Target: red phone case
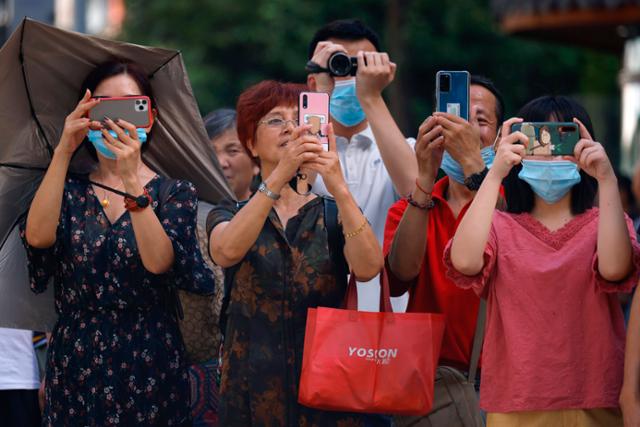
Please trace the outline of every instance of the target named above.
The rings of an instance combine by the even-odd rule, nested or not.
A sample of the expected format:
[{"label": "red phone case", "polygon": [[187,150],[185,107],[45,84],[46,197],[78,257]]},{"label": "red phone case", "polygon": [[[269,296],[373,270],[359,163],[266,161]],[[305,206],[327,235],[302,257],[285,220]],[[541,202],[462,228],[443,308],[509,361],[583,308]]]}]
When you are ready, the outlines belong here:
[{"label": "red phone case", "polygon": [[302,92],[299,98],[299,121],[300,125],[311,124],[313,129],[310,131],[318,136],[324,148],[328,151],[328,143],[327,126],[329,122],[329,94],[321,92]]}]

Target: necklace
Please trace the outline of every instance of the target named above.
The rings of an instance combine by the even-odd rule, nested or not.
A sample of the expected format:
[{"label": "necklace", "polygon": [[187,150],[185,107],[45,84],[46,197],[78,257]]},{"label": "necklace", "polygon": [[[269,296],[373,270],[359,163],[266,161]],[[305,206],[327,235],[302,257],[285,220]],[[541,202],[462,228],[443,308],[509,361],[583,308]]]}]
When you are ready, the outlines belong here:
[{"label": "necklace", "polygon": [[[105,189],[103,189],[103,197],[100,201],[100,205],[101,204],[103,208],[108,208],[110,204],[110,200],[108,195],[109,191]],[[119,190],[120,190],[120,188],[121,184],[118,185],[113,187],[114,189]]]},{"label": "necklace", "polygon": [[103,190],[104,192],[104,196],[100,202],[103,208],[107,208],[109,206],[110,202],[107,194],[107,190]]}]

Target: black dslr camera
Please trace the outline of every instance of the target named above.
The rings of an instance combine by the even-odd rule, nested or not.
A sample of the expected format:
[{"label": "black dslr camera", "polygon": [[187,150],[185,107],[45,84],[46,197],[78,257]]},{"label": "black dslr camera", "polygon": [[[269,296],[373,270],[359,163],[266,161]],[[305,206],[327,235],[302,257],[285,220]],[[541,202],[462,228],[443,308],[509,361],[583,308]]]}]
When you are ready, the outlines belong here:
[{"label": "black dslr camera", "polygon": [[349,56],[343,52],[335,52],[328,58],[327,68],[324,68],[318,64],[312,61],[308,61],[305,68],[307,72],[316,73],[328,72],[330,75],[338,77],[355,76],[357,72],[357,58]]}]

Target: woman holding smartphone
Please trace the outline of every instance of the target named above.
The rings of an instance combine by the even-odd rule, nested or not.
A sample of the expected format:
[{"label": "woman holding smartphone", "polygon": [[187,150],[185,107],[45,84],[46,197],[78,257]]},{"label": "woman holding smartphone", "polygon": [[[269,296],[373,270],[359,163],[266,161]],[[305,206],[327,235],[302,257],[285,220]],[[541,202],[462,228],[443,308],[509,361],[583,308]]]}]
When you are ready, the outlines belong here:
[{"label": "woman holding smartphone", "polygon": [[[151,86],[142,70],[133,63],[111,61],[95,67],[82,84],[82,99],[67,117],[50,165],[30,207],[26,221],[21,227],[28,254],[31,286],[36,293],[44,291],[51,277],[54,281],[56,306],[59,318],[52,335],[46,370],[44,424],[54,426],[83,425],[190,425],[188,378],[183,353],[184,349],[175,314],[176,301],[170,288],[176,286],[196,291],[213,290],[213,274],[204,265],[195,238],[197,195],[192,184],[184,181],[172,181],[156,174],[141,160],[141,149],[151,129],[138,129],[131,123],[107,119],[105,124],[89,121],[86,114],[105,97],[148,96],[153,101]],[[92,148],[98,164],[88,179],[130,194],[134,199],[127,199],[92,184],[86,179],[66,177],[72,155],[84,143]]]},{"label": "woman holding smartphone", "polygon": [[[210,238],[209,248],[213,261],[225,268],[225,279],[231,283],[226,324],[219,412],[221,425],[242,427],[254,425],[277,426],[362,426],[362,416],[314,410],[297,404],[297,392],[301,369],[307,309],[319,306],[338,307],[343,300],[347,285],[345,260],[358,279],[368,280],[378,274],[382,267],[382,253],[373,231],[348,190],[335,149],[335,138],[332,127],[328,127],[330,150],[325,151],[317,137],[308,133],[312,126],[298,126],[298,98],[305,86],[265,80],[245,91],[237,102],[238,137],[250,155],[259,160],[263,181],[258,190],[246,203],[219,205],[209,214],[207,225]],[[336,201],[312,194],[298,194],[288,185],[299,169],[313,181],[313,174],[320,174]]]},{"label": "woman holding smartphone", "polygon": [[[623,377],[624,325],[617,293],[630,291],[637,284],[640,254],[631,220],[624,215],[613,168],[602,145],[593,140],[590,118],[580,105],[566,97],[542,97],[528,103],[519,113],[520,119],[510,119],[505,123],[494,163],[445,253],[450,276],[458,286],[471,289],[487,300],[487,331],[484,343],[480,406],[488,413],[487,426],[622,426],[622,418],[617,404]],[[581,138],[570,157],[525,156],[525,146],[530,140],[521,132],[510,133],[510,125],[523,120],[529,122],[572,121],[579,125]],[[503,179],[507,205],[507,212],[494,210]],[[599,207],[593,207],[597,191]]]}]

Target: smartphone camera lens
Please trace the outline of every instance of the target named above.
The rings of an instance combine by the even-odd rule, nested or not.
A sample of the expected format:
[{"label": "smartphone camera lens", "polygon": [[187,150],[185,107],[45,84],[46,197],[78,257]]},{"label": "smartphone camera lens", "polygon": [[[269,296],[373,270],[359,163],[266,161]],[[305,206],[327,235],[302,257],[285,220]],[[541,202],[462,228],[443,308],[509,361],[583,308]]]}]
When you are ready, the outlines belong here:
[{"label": "smartphone camera lens", "polygon": [[146,105],[147,103],[147,101],[145,100],[140,101],[142,102],[142,104]]},{"label": "smartphone camera lens", "polygon": [[143,111],[145,110],[145,106],[141,105],[139,105],[138,108],[139,111]]},{"label": "smartphone camera lens", "polygon": [[440,91],[445,92],[450,92],[451,78],[450,74],[441,74],[440,77],[440,84],[439,82],[440,87]]},{"label": "smartphone camera lens", "polygon": [[303,109],[306,109],[308,105],[308,99],[307,95],[303,95],[303,106],[302,104]]}]

